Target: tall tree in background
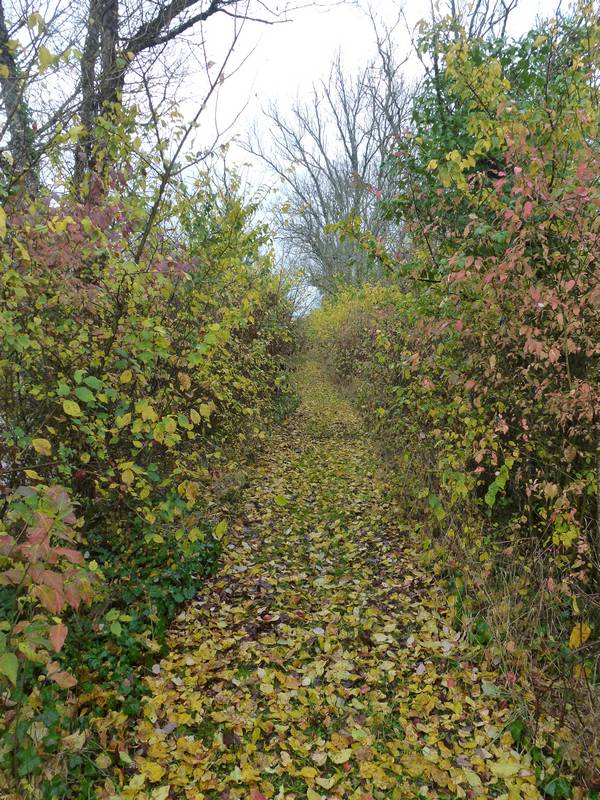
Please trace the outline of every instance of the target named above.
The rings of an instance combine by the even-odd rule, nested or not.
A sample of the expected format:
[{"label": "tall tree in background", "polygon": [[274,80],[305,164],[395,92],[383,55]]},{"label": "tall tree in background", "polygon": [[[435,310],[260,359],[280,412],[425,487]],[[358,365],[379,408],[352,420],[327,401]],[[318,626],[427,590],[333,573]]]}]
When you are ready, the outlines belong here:
[{"label": "tall tree in background", "polygon": [[320,291],[326,293],[333,291],[340,279],[357,285],[376,276],[377,266],[351,241],[342,239],[332,227],[342,220],[358,220],[377,235],[395,246],[400,237],[397,227],[384,220],[379,213],[377,199],[386,184],[388,152],[408,119],[408,90],[399,73],[399,66],[393,55],[390,39],[388,35],[379,38],[379,55],[354,75],[349,76],[338,54],[327,79],[314,86],[307,100],[296,102],[287,114],[270,105],[264,113],[272,137],[266,138],[255,130],[246,145],[247,149],[262,160],[281,181],[283,202],[275,211],[280,240],[290,260],[306,272],[310,283]]}]

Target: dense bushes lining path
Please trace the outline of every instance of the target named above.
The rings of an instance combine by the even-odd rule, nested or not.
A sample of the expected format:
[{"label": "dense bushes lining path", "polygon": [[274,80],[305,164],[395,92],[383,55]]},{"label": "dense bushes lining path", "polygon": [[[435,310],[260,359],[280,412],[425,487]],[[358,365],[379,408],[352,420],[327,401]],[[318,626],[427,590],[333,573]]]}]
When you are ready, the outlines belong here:
[{"label": "dense bushes lining path", "polygon": [[269,441],[245,495],[240,518],[231,527],[223,569],[176,621],[168,639],[170,654],[155,666],[149,680],[150,694],[129,750],[135,763],[126,771],[123,798],[162,800],[178,798],[342,798],[477,797],[536,798],[545,760],[517,748],[509,728],[517,713],[507,694],[505,677],[453,629],[453,606],[434,564],[427,565],[411,546],[409,531],[398,506],[388,499],[386,480],[378,471],[373,449],[352,410],[312,362],[300,369],[302,404]]}]

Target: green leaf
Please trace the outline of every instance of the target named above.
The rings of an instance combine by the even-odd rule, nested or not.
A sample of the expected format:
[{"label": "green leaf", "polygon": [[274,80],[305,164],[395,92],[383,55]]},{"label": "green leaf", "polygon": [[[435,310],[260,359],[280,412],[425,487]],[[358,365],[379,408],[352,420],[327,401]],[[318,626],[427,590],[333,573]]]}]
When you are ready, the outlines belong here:
[{"label": "green leaf", "polygon": [[0,673],[6,676],[15,687],[16,685],[17,676],[18,670],[18,660],[15,654],[11,652],[4,652],[0,657]]},{"label": "green leaf", "polygon": [[89,376],[84,379],[84,383],[91,388],[95,390],[99,390],[103,388],[104,384],[100,380],[94,376]]},{"label": "green leaf", "polygon": [[544,793],[555,800],[567,800],[571,797],[572,789],[571,785],[563,776],[552,780],[544,786]]},{"label": "green leaf", "polygon": [[277,495],[274,499],[275,502],[277,506],[283,507],[287,505],[289,501],[288,500],[285,496],[281,495]]},{"label": "green leaf", "polygon": [[86,403],[91,403],[95,401],[94,395],[89,389],[84,386],[79,386],[75,391],[75,395],[82,401]]}]

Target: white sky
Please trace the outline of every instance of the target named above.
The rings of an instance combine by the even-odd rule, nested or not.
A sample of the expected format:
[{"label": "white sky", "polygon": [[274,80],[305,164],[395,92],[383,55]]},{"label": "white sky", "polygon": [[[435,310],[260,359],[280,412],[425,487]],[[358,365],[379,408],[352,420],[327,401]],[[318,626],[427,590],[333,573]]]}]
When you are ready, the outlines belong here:
[{"label": "white sky", "polygon": [[[216,117],[221,130],[234,123],[225,136],[226,141],[243,135],[255,120],[260,124],[261,110],[268,102],[274,102],[283,110],[291,106],[295,98],[305,93],[314,82],[326,77],[335,54],[339,49],[350,73],[375,54],[373,31],[366,12],[348,0],[323,8],[306,7],[293,13],[291,22],[269,26],[256,23],[247,26],[243,32],[237,53],[237,63],[247,56],[239,71],[224,83],[219,93]],[[554,6],[553,0],[522,0],[511,17],[510,32],[517,35],[527,31],[537,17],[550,15]],[[209,53],[218,64],[218,52],[223,52],[231,38],[230,20],[213,18],[206,23],[205,33]],[[409,0],[403,4],[408,23],[412,27],[427,14],[428,0]],[[400,3],[396,0],[378,0],[374,5],[377,15],[389,23],[397,19]],[[402,24],[397,29],[399,59],[410,52],[410,37]],[[251,159],[243,151],[233,145],[227,160],[240,163]],[[418,77],[418,62],[413,58],[403,68],[409,79]],[[212,135],[214,129],[214,109],[211,120],[205,116],[203,127]],[[260,167],[256,167],[252,183],[261,182]]]}]

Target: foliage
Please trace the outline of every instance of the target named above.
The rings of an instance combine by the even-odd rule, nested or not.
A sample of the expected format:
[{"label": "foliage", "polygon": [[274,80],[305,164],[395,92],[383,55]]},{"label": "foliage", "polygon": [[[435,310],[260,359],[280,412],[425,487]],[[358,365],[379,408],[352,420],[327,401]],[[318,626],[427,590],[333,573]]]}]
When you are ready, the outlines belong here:
[{"label": "foliage", "polygon": [[[68,753],[80,753],[92,715],[138,712],[140,685],[133,670],[149,666],[178,607],[195,595],[207,571],[212,571],[226,524],[222,505],[212,498],[212,484],[263,436],[262,429],[273,401],[286,396],[285,355],[290,349],[290,314],[284,290],[272,273],[267,231],[252,222],[253,209],[233,190],[225,194],[202,183],[192,200],[178,193],[176,203],[166,203],[139,260],[134,245],[147,230],[144,198],[129,195],[126,180],[117,176],[110,185],[92,184],[85,199],[43,197],[32,205],[7,204],[2,255],[0,322],[0,427],[4,505],[1,527],[0,596],[8,623],[3,630],[0,676],[4,707],[2,768],[22,780],[20,792],[36,793],[43,772],[46,797],[87,795],[86,782],[102,768],[78,754],[75,765]],[[48,691],[48,680],[62,687],[63,693]]]},{"label": "foliage", "polygon": [[[148,680],[149,692],[141,719],[127,742],[132,763],[121,772],[117,793],[126,800],[226,796],[234,800],[354,798],[441,798],[489,797],[540,798],[545,785],[557,796],[571,785],[568,774],[558,775],[553,758],[563,745],[565,732],[552,720],[543,720],[535,734],[535,756],[522,745],[534,735],[515,719],[519,707],[509,702],[508,683],[492,654],[483,655],[451,626],[456,609],[447,593],[433,549],[426,550],[407,536],[403,507],[390,497],[388,481],[361,420],[315,362],[307,361],[298,370],[302,401],[298,411],[270,435],[256,467],[251,469],[243,511],[232,522],[222,571],[208,583],[201,599],[188,607],[168,636],[168,650]],[[116,790],[106,783],[108,796]]]},{"label": "foliage", "polygon": [[[469,40],[443,22],[422,32],[421,47],[437,48],[439,74],[432,74],[415,103],[414,131],[402,141],[393,157],[397,162],[397,194],[385,198],[386,214],[407,225],[413,245],[411,257],[394,265],[393,286],[342,292],[313,317],[312,332],[340,377],[355,384],[370,415],[384,434],[389,451],[395,451],[420,514],[426,514],[451,538],[459,536],[463,562],[466,549],[483,567],[480,600],[486,594],[486,613],[497,616],[493,586],[509,579],[516,595],[539,609],[534,637],[527,644],[552,676],[545,690],[557,708],[577,708],[582,715],[598,713],[594,709],[598,663],[598,602],[600,555],[598,529],[598,408],[600,407],[597,330],[600,328],[597,253],[600,251],[598,182],[598,20],[590,6],[579,5],[574,16],[549,22],[516,42]],[[578,732],[592,749],[599,745],[590,725]],[[469,509],[478,508],[487,523],[482,534]],[[599,763],[586,767],[590,786],[597,782]],[[530,624],[531,606],[515,610]],[[557,679],[566,685],[564,698],[555,693]]]}]

